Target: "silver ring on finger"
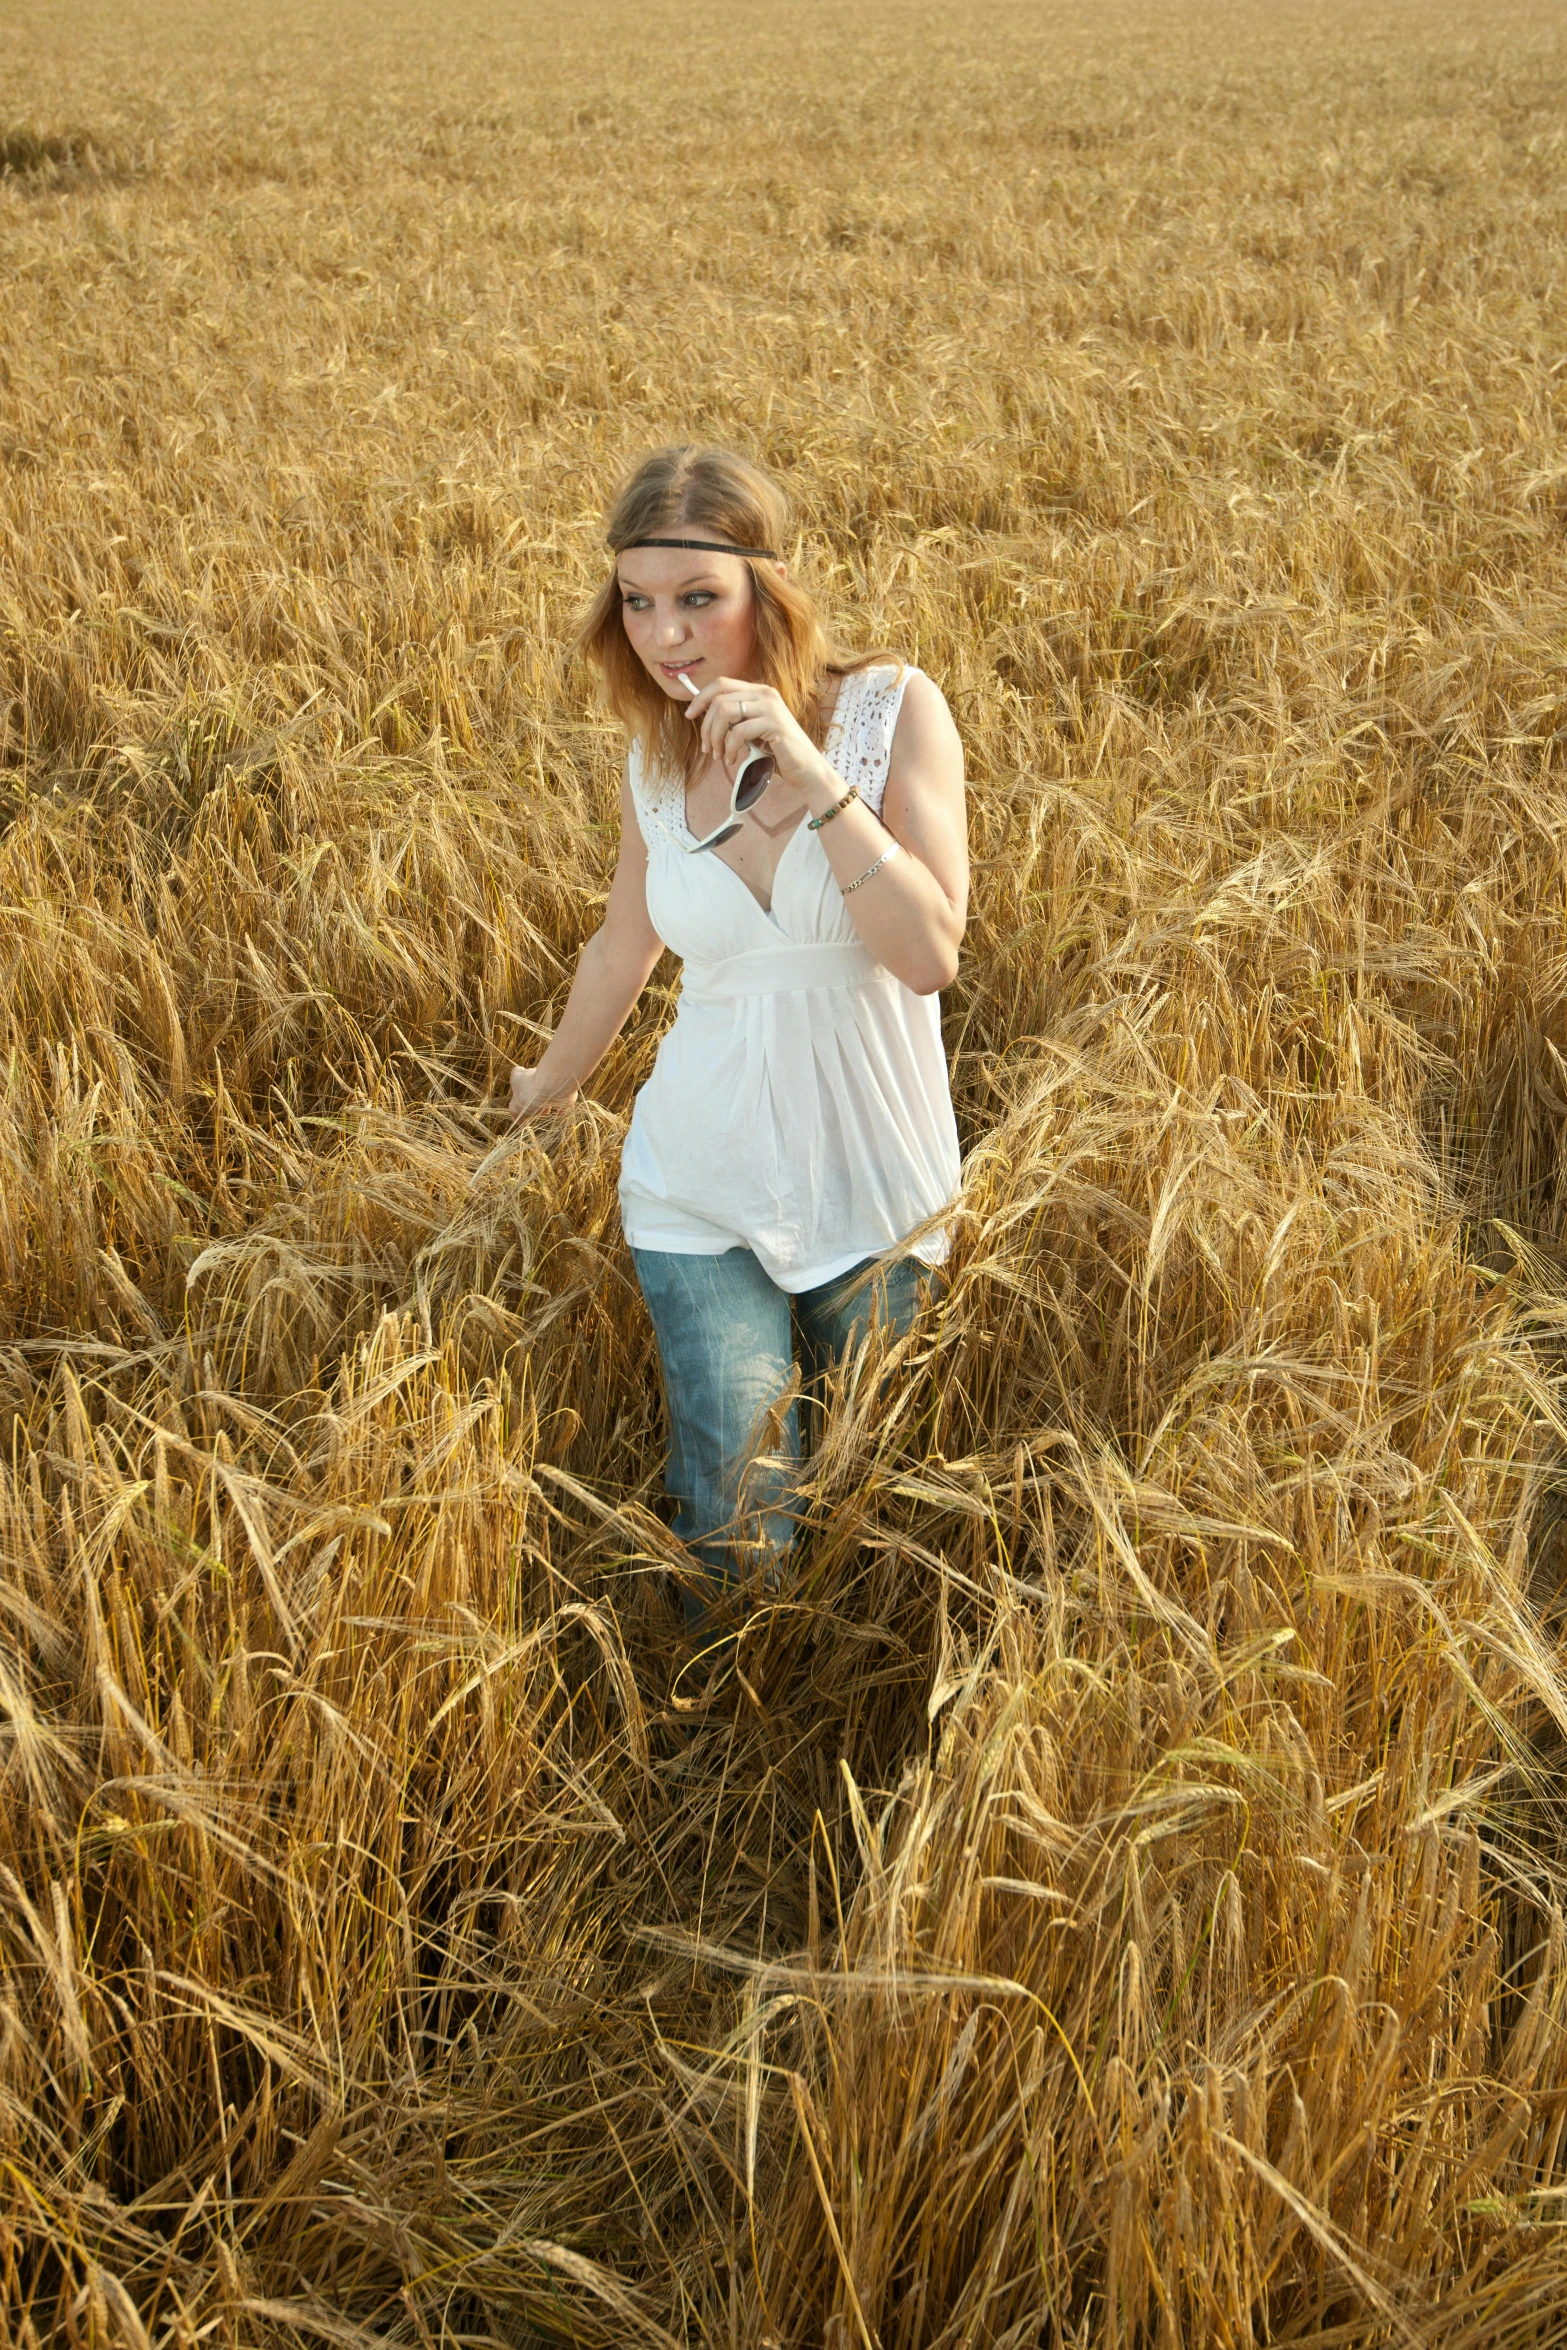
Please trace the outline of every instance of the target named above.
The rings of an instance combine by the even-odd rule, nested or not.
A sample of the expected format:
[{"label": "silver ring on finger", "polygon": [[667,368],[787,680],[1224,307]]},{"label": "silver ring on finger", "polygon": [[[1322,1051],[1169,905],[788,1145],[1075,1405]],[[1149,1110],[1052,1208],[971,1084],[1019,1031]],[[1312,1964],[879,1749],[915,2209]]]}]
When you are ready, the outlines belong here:
[{"label": "silver ring on finger", "polygon": [[742,697],[739,704],[739,714],[742,721],[748,716],[746,703]]}]

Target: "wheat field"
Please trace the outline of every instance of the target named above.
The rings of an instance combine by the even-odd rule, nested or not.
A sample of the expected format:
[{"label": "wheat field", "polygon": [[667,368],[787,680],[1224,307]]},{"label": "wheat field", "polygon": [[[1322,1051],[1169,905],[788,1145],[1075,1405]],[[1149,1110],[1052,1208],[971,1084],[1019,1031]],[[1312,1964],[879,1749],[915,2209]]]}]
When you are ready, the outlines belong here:
[{"label": "wheat field", "polygon": [[[797,6],[279,0],[15,0],[0,57],[0,254],[0,2328],[26,2350],[551,2343],[900,2350],[1567,2342],[1567,1164],[1567,26],[1545,0]],[[618,1143],[678,980],[667,961],[582,1103],[552,1128],[508,1134],[503,1079],[555,1016],[613,866],[618,741],[565,648],[604,561],[596,520],[624,465],[665,438],[720,439],[780,468],[798,498],[800,562],[849,645],[894,644],[944,685],[969,756],[976,896],[962,973],[943,1003],[966,1170],[951,1284],[927,1324],[838,1383],[813,1462],[800,1570],[710,1686],[676,1629],[656,1364],[614,1209]]]}]

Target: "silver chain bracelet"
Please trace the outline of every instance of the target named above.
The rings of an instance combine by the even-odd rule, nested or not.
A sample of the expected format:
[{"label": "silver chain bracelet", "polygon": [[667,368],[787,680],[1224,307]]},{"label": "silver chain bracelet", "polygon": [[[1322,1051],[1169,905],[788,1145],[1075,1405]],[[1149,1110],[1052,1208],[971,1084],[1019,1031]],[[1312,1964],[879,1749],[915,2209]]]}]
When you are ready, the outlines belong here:
[{"label": "silver chain bracelet", "polygon": [[842,894],[846,896],[861,887],[895,857],[901,852],[901,844],[894,839],[886,851],[871,865],[853,881],[843,886]]}]

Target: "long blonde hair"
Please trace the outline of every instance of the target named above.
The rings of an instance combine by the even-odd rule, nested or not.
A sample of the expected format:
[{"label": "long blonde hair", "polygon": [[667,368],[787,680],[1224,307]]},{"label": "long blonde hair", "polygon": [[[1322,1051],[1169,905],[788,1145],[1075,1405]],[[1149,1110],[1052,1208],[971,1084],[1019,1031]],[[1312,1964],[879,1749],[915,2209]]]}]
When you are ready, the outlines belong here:
[{"label": "long blonde hair", "polygon": [[[722,448],[685,445],[658,449],[644,460],[622,486],[606,518],[605,537],[614,555],[648,536],[690,530],[735,547],[786,549],[791,521],[788,500],[778,484],[749,460]],[[808,589],[767,562],[748,559],[755,643],[764,682],[774,687],[799,723],[819,746],[823,738],[823,687],[828,679],[869,665],[879,656],[844,657],[831,645]],[[578,628],[576,650],[600,669],[609,708],[639,743],[650,765],[691,777],[702,760],[699,738],[640,662],[625,633],[618,573],[613,569]]]}]

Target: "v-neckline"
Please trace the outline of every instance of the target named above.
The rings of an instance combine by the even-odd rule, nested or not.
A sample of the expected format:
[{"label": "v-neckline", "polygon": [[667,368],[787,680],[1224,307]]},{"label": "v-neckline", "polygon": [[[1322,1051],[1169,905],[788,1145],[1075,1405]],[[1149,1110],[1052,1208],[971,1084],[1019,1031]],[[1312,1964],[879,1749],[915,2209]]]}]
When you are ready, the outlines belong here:
[{"label": "v-neckline", "polygon": [[785,842],[774,867],[771,897],[765,906],[746,878],[732,865],[714,854],[714,862],[735,880],[765,919],[778,926],[774,909],[778,892],[778,882],[785,862],[800,834],[807,830],[806,813],[802,808],[801,816]]},{"label": "v-neckline", "polygon": [[[739,870],[717,855],[716,849],[710,853],[714,864],[732,876],[765,920],[778,927],[774,909],[777,897],[779,876],[798,836],[809,829],[807,804],[785,842],[773,869],[771,896],[765,905]],[[823,743],[823,754],[831,765],[830,751],[835,738],[841,731],[845,697],[856,673],[840,675],[833,706]],[[681,793],[681,822],[689,837],[697,838],[686,813],[685,794]]]}]

